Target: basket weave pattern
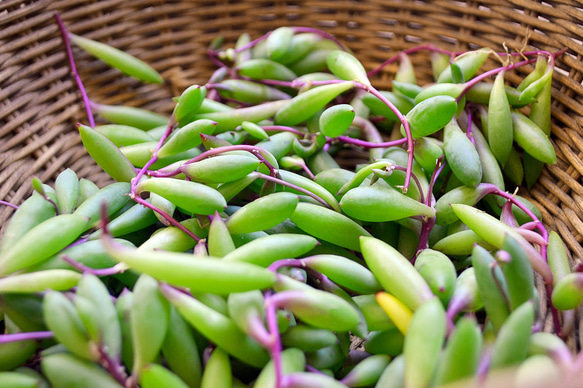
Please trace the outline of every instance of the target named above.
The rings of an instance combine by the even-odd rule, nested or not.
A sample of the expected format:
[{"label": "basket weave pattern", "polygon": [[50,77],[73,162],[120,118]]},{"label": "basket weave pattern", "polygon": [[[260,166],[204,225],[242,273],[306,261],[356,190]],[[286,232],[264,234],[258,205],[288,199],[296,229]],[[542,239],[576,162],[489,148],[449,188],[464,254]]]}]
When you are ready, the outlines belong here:
[{"label": "basket weave pattern", "polygon": [[[65,168],[70,167],[82,177],[93,179],[100,187],[109,182],[109,177],[96,166],[84,150],[75,127],[75,122],[86,122],[85,111],[70,71],[53,13],[58,10],[71,32],[115,46],[148,62],[162,74],[166,81],[164,85],[144,85],[121,74],[79,50],[73,49],[81,75],[91,99],[99,103],[131,105],[169,114],[173,106],[170,97],[180,94],[188,85],[205,83],[216,67],[207,59],[206,50],[212,40],[220,34],[230,46],[243,31],[255,38],[284,24],[316,27],[331,33],[352,50],[369,71],[397,52],[427,42],[455,52],[487,46],[496,50],[541,49],[554,52],[566,47],[569,51],[558,59],[552,89],[553,105],[552,140],[559,158],[556,165],[547,167],[536,185],[529,190],[521,188],[519,193],[534,200],[541,210],[544,223],[561,235],[574,261],[583,258],[583,10],[580,1],[562,0],[541,2],[522,0],[445,1],[401,0],[305,1],[221,0],[217,1],[111,0],[98,1],[78,0],[5,0],[0,3],[0,199],[19,204],[31,193],[30,177],[34,175],[49,183]],[[411,57],[421,83],[431,82],[431,68],[427,55],[416,54]],[[372,81],[380,89],[388,89],[397,66],[387,68]],[[517,83],[533,68],[522,68],[508,78],[509,83]],[[0,210],[0,227],[5,224],[14,210],[4,206]],[[497,66],[494,61],[485,66]]]}]

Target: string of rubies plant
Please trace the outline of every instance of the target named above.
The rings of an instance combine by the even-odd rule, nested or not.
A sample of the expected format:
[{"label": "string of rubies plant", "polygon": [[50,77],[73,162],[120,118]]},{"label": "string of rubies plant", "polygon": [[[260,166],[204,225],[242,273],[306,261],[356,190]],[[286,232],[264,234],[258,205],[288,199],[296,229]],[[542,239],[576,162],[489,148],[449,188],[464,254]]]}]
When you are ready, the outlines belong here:
[{"label": "string of rubies plant", "polygon": [[[567,381],[581,374],[583,355],[573,356],[562,339],[573,328],[574,310],[583,300],[581,266],[570,269],[564,246],[556,233],[547,231],[535,206],[507,191],[502,173],[521,164],[520,151],[531,182],[544,164],[557,161],[550,140],[550,90],[555,58],[564,52],[495,53],[487,48],[458,54],[427,44],[402,51],[368,73],[338,40],[323,31],[304,27],[282,27],[256,39],[243,34],[234,48],[222,50],[216,41],[209,50],[210,59],[219,66],[205,86],[193,85],[182,93],[170,118],[135,108],[106,106],[90,100],[78,75],[70,42],[127,74],[149,83],[163,80],[150,66],[116,49],[69,33],[56,14],[71,69],[87,112],[89,126],[79,125],[80,136],[89,154],[116,182],[101,189],[67,169],[59,175],[53,188],[33,179],[34,194],[16,208],[0,246],[0,292],[7,334],[0,336],[0,368],[13,369],[41,350],[40,370],[0,375],[0,385],[34,383],[45,378],[54,386],[137,387],[171,386],[208,387],[246,385],[233,376],[253,383],[254,388],[386,386],[393,380],[404,386],[429,387],[465,380],[482,381],[515,366],[512,383],[520,383],[520,375],[560,370]],[[340,169],[331,156],[341,146],[369,150],[370,162],[354,171]],[[543,278],[556,334],[542,333],[534,286],[534,271]],[[418,87],[408,55],[429,50],[437,83]],[[399,61],[392,92],[376,90],[368,79],[389,64]],[[535,69],[515,88],[504,85],[504,73],[536,62]],[[365,350],[353,361],[348,351],[349,333],[365,340]],[[478,74],[479,69],[490,55],[507,60],[500,67]],[[546,368],[533,367],[528,352],[548,357]],[[95,125],[93,112],[116,125]],[[391,140],[386,142],[378,129],[391,131]],[[251,367],[234,368],[230,357]],[[31,308],[43,322],[29,321]],[[530,104],[529,118],[517,109]],[[485,318],[475,319],[477,310],[485,310]],[[57,347],[40,341],[53,338]]]}]

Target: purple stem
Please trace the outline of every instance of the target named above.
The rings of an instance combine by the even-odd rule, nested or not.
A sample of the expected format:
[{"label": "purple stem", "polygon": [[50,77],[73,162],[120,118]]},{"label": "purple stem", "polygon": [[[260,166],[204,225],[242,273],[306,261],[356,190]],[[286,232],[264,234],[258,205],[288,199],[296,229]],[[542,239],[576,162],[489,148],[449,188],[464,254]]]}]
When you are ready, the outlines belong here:
[{"label": "purple stem", "polygon": [[134,199],[136,202],[158,213],[172,225],[176,227],[185,233],[196,241],[200,241],[200,238],[197,236],[178,221],[168,214],[167,213],[138,196],[137,195]]},{"label": "purple stem", "polygon": [[304,171],[308,176],[311,180],[313,180],[315,179],[315,175],[313,173],[305,163],[302,166],[302,168]]},{"label": "purple stem", "polygon": [[122,386],[126,386],[126,381],[127,377],[125,374],[124,369],[120,363],[119,360],[115,360],[109,357],[109,356],[104,350],[103,346],[99,346],[99,350],[100,358],[101,363],[104,367],[112,376],[115,380],[119,382]]},{"label": "purple stem", "polygon": [[269,332],[265,328],[262,320],[260,316],[256,315],[252,315],[247,318],[248,320],[248,326],[249,334],[255,339],[262,345],[268,349],[270,349],[272,345],[273,341],[271,336]]},{"label": "purple stem", "polygon": [[81,238],[80,238],[66,247],[64,250],[72,247],[80,245],[90,240],[89,239],[88,237],[83,237]]},{"label": "purple stem", "polygon": [[[413,165],[414,152],[414,148],[413,139],[409,123],[405,116],[397,109],[395,105],[373,87],[366,87],[366,85],[360,84],[362,89],[366,90],[378,98],[393,111],[403,126],[406,135],[408,156],[407,168],[405,177],[405,181],[403,185],[402,192],[407,193],[410,183]],[[360,83],[355,82],[356,85]]]},{"label": "purple stem", "polygon": [[9,202],[0,200],[0,205],[2,205],[14,208],[14,209],[18,209],[19,208],[18,206],[13,204]]},{"label": "purple stem", "polygon": [[74,268],[84,273],[88,273],[92,274],[96,276],[108,276],[123,273],[126,267],[123,265],[118,264],[110,268],[98,269],[94,269],[87,266],[69,257],[69,256],[64,255],[60,257]]},{"label": "purple stem", "polygon": [[[411,176],[415,183],[418,189],[420,197],[419,202],[423,203],[427,202],[425,200],[425,195],[423,192],[421,184],[416,175],[412,173]],[[407,171],[405,167],[394,165],[392,169],[402,171],[406,172]]]},{"label": "purple stem", "polygon": [[422,226],[418,244],[415,255],[411,258],[411,263],[414,264],[418,255],[425,249],[429,247],[429,236],[434,226],[436,221],[436,217],[432,217],[422,222]]},{"label": "purple stem", "polygon": [[176,125],[176,124],[173,114],[166,130],[160,139],[155,148],[153,152],[151,158],[146,164],[131,181],[131,196],[133,200],[136,196],[136,188],[140,180],[148,170],[148,168],[154,164],[158,160],[157,153],[160,149]]},{"label": "purple stem", "polygon": [[507,225],[511,226],[512,227],[516,228],[520,227],[512,211],[512,203],[508,201],[503,205],[503,206],[501,211],[500,220]]},{"label": "purple stem", "polygon": [[268,291],[265,296],[264,303],[265,310],[268,329],[271,335],[271,341],[270,352],[274,364],[275,374],[275,388],[282,388],[282,379],[283,375],[281,357],[282,347],[277,320],[276,308],[277,304],[277,294],[272,294],[272,291]]},{"label": "purple stem", "polygon": [[525,223],[524,224],[519,226],[521,229],[529,230],[533,230],[539,227],[538,222],[534,221]]},{"label": "purple stem", "polygon": [[[432,218],[422,221],[422,227],[416,252],[412,259],[412,263],[414,264],[416,257],[420,254],[422,250],[426,249],[429,245],[429,236],[432,230],[435,225],[436,218],[432,216]],[[437,179],[445,166],[446,163],[443,155],[438,158],[437,162],[436,167],[433,172],[429,185],[425,200],[425,205],[433,207],[434,203],[433,194],[432,194],[434,185]],[[417,183],[417,184],[420,189],[419,183]]]},{"label": "purple stem", "polygon": [[261,126],[261,128],[267,132],[273,131],[284,132],[288,132],[293,133],[302,137],[310,134],[308,134],[297,129],[292,127],[287,126],[275,125],[267,125],[265,126]]},{"label": "purple stem", "polygon": [[277,261],[276,261],[270,265],[267,269],[270,271],[275,273],[278,270],[283,267],[287,267],[306,268],[305,264],[302,260],[298,259],[282,259]]},{"label": "purple stem", "polygon": [[64,42],[69,63],[71,70],[82,96],[82,99],[84,103],[89,123],[91,127],[95,127],[95,123],[94,119],[93,114],[90,107],[91,103],[89,98],[84,87],[81,79],[77,71],[69,39],[69,34],[58,12],[55,12],[54,16],[59,27],[61,34],[62,38]]},{"label": "purple stem", "polygon": [[216,57],[218,52],[217,50],[209,49],[207,51],[207,54],[209,58],[213,64],[220,68],[228,68],[228,66]]},{"label": "purple stem", "polygon": [[41,340],[51,338],[55,335],[50,331],[40,331],[36,332],[29,332],[9,334],[4,334],[0,335],[0,344],[19,341],[32,340]]},{"label": "purple stem", "polygon": [[325,373],[308,364],[306,364],[305,367],[306,370],[313,373],[324,375]]},{"label": "purple stem", "polygon": [[433,196],[432,194],[434,186],[437,180],[444,168],[446,164],[445,155],[441,155],[437,160],[436,166],[432,174],[429,184],[428,191],[425,204],[428,206],[433,206],[432,200]]},{"label": "purple stem", "polygon": [[[220,154],[226,152],[241,150],[250,152],[260,160],[269,170],[271,176],[276,176],[277,171],[273,165],[271,165],[264,155],[266,151],[260,147],[241,144],[243,145],[237,145],[227,146],[215,148],[208,150],[184,163],[184,165],[194,163],[202,160],[208,157]],[[200,135],[204,139],[205,135]],[[179,171],[179,173],[183,171]]]},{"label": "purple stem", "polygon": [[[136,192],[136,188],[141,178],[148,173],[148,168],[150,167],[158,160],[157,153],[160,149],[177,124],[174,119],[174,115],[172,115],[168,126],[165,132],[160,139],[155,149],[152,153],[152,157],[131,181],[131,192],[130,197],[138,203],[158,213],[172,225],[178,228],[196,241],[200,241],[200,238],[181,224],[171,216],[162,210],[141,198]],[[181,171],[178,169],[175,175],[179,174]]]},{"label": "purple stem", "polygon": [[463,294],[458,297],[452,297],[448,305],[446,315],[448,336],[454,328],[455,326],[453,319],[462,311],[468,306],[469,299],[467,294]]}]

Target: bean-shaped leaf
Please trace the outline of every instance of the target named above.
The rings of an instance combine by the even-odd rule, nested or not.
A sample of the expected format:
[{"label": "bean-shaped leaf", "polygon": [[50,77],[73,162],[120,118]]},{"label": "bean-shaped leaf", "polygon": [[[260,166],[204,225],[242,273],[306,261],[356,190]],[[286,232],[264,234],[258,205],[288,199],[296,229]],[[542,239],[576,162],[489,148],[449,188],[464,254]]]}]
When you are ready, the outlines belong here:
[{"label": "bean-shaped leaf", "polygon": [[96,131],[102,134],[114,143],[117,147],[121,147],[136,144],[155,141],[156,139],[147,132],[137,128],[125,125],[115,124],[108,124],[106,125],[100,125],[95,127]]},{"label": "bean-shaped leaf", "polygon": [[221,82],[221,85],[226,87],[217,89],[220,96],[239,101],[252,104],[258,104],[268,101],[292,99],[290,95],[278,89],[252,81],[236,79],[229,79]]},{"label": "bean-shaped leaf", "polygon": [[226,226],[232,234],[237,234],[248,233],[268,229],[279,224],[287,219],[294,211],[298,203],[298,199],[297,195],[290,193],[274,193],[260,198],[246,205],[233,214],[226,222]]},{"label": "bean-shaped leaf", "polygon": [[[469,51],[455,58],[454,62],[459,66],[463,73],[466,82],[474,76],[477,71],[487,59],[491,51],[492,50],[484,48],[479,50]],[[452,74],[451,67],[447,66],[439,75],[437,82],[439,83],[448,82],[452,82]]]},{"label": "bean-shaped leaf", "polygon": [[50,218],[31,229],[21,237],[18,243],[0,255],[0,272],[3,276],[13,272],[41,262],[49,258],[76,240],[85,229],[87,222],[87,217],[74,214],[64,214]]},{"label": "bean-shaped leaf", "polygon": [[233,292],[241,292],[269,287],[275,283],[275,277],[273,273],[267,270],[248,263],[225,262],[209,257],[198,257],[194,260],[191,255],[185,253],[163,252],[125,248],[117,244],[113,244],[107,239],[102,239],[105,249],[114,259],[125,263],[132,268],[140,272],[146,273],[155,278],[179,286],[189,287],[193,291],[227,294]]},{"label": "bean-shaped leaf", "polygon": [[104,348],[104,352],[108,354],[112,359],[119,359],[121,355],[122,338],[121,329],[116,310],[110,296],[107,288],[103,282],[93,275],[85,274],[79,283],[76,292],[77,297],[85,298],[91,302],[95,308],[96,313],[100,315],[100,327],[102,342]]},{"label": "bean-shaped leaf", "polygon": [[566,275],[557,282],[552,294],[552,302],[555,307],[560,310],[568,310],[576,308],[583,300],[583,278],[582,273],[577,272]]},{"label": "bean-shaped leaf", "polygon": [[458,322],[455,329],[449,338],[436,373],[436,384],[440,385],[449,383],[474,376],[477,370],[483,341],[481,332],[475,320],[468,318],[461,318]]},{"label": "bean-shaped leaf", "polygon": [[118,148],[108,139],[104,135],[89,127],[80,124],[78,126],[81,138],[87,151],[98,165],[110,176],[115,180],[121,182],[129,182],[136,176],[136,172],[133,166]]},{"label": "bean-shaped leaf", "polygon": [[214,214],[209,230],[207,247],[208,245],[208,255],[216,257],[222,257],[235,250],[235,246],[230,234],[223,220],[218,213]]},{"label": "bean-shaped leaf", "polygon": [[319,121],[320,131],[325,135],[331,137],[336,137],[341,135],[350,127],[355,116],[354,108],[350,105],[346,104],[339,104],[326,109],[320,117]]},{"label": "bean-shaped leaf", "polygon": [[86,51],[105,62],[110,66],[118,69],[128,75],[143,81],[151,83],[156,83],[160,84],[164,81],[160,74],[149,65],[133,56],[109,45],[73,34],[69,33],[72,42]]},{"label": "bean-shaped leaf", "polygon": [[[370,108],[370,113],[376,115],[380,115],[391,121],[394,121],[398,119],[397,115],[391,109],[388,105],[376,96],[370,93],[368,93],[362,96],[362,101],[366,107]],[[403,96],[386,91],[380,91],[381,95],[388,100],[403,114],[407,114],[414,106],[414,102],[410,99]]]},{"label": "bean-shaped leaf", "polygon": [[510,236],[506,236],[503,244],[502,249],[510,254],[512,260],[500,262],[500,265],[505,278],[508,289],[508,298],[510,305],[511,311],[515,310],[521,305],[532,298],[532,290],[534,287],[534,275],[532,266],[526,254],[516,240]]},{"label": "bean-shaped leaf", "polygon": [[174,115],[175,119],[178,123],[183,125],[191,120],[188,119],[196,114],[206,96],[206,87],[197,85],[192,85],[185,90],[181,95],[174,110]]},{"label": "bean-shaped leaf", "polygon": [[349,81],[355,80],[367,86],[371,86],[365,69],[358,59],[353,55],[345,51],[339,50],[335,50],[328,54],[326,61],[329,70],[335,75],[341,79]]},{"label": "bean-shaped leaf", "polygon": [[393,357],[402,353],[404,340],[404,336],[398,329],[394,328],[389,330],[381,331],[371,332],[364,343],[365,349],[368,353],[386,355]]},{"label": "bean-shaped leaf", "polygon": [[150,130],[162,126],[166,127],[169,121],[168,117],[143,109],[129,106],[121,106],[98,104],[93,103],[92,107],[94,111],[104,118],[113,123],[130,126],[144,130]]},{"label": "bean-shaped leaf", "polygon": [[333,255],[316,255],[307,257],[301,260],[309,267],[325,275],[333,281],[341,286],[357,292],[361,294],[371,294],[379,291],[383,288],[378,282],[373,274],[365,267],[351,260],[341,256]]},{"label": "bean-shaped leaf", "polygon": [[89,360],[95,360],[99,358],[98,354],[94,354],[89,347],[89,339],[85,328],[72,302],[60,292],[54,291],[50,291],[46,293],[43,302],[43,311],[44,319],[49,330],[53,332],[54,337],[72,353],[79,357]]},{"label": "bean-shaped leaf", "polygon": [[486,312],[496,331],[500,330],[510,313],[509,307],[506,302],[507,292],[503,275],[499,267],[495,266],[495,261],[489,252],[480,246],[476,245],[472,254],[472,262],[478,287],[480,297],[483,302]]},{"label": "bean-shaped leaf", "polygon": [[56,214],[55,208],[51,203],[47,201],[39,194],[34,194],[25,200],[13,214],[5,226],[5,230],[0,245],[0,256],[12,247],[30,230],[44,221],[52,217]]},{"label": "bean-shaped leaf", "polygon": [[206,364],[203,374],[201,384],[201,388],[232,388],[232,375],[231,366],[228,354],[224,350],[216,346]]},{"label": "bean-shaped leaf", "polygon": [[403,336],[406,335],[413,315],[412,311],[398,299],[392,295],[385,292],[380,292],[375,295],[376,300],[385,313],[399,330]]},{"label": "bean-shaped leaf", "polygon": [[[304,353],[299,349],[291,347],[286,349],[281,352],[281,362],[282,372],[285,374],[304,371],[306,360]],[[254,388],[275,388],[275,370],[274,361],[270,360],[268,364],[263,369],[255,381]]]},{"label": "bean-shaped leaf", "polygon": [[508,367],[519,364],[525,359],[528,353],[528,347],[535,316],[534,305],[530,302],[526,302],[510,314],[510,315],[500,330],[496,338],[492,352],[490,367],[492,369]]},{"label": "bean-shaped leaf", "polygon": [[406,117],[410,125],[413,138],[417,138],[431,135],[439,130],[452,120],[457,110],[457,104],[455,99],[449,96],[439,95],[423,100],[407,113]]},{"label": "bean-shaped leaf", "polygon": [[223,211],[226,206],[226,202],[223,196],[219,192],[212,188],[199,183],[174,179],[156,178],[150,178],[142,181],[138,184],[136,190],[138,194],[144,192],[153,192],[173,202],[176,206],[193,214],[210,215],[217,211]]},{"label": "bean-shaped leaf", "polygon": [[547,255],[548,263],[553,275],[553,286],[557,285],[558,281],[570,273],[571,271],[566,249],[561,237],[554,231],[549,232],[549,239],[547,249]]},{"label": "bean-shaped leaf", "polygon": [[268,119],[273,116],[276,112],[290,100],[277,100],[249,107],[241,108],[227,111],[223,110],[214,112],[202,113],[195,116],[194,119],[208,119],[217,122],[216,133],[220,133],[231,130],[235,130],[239,126],[245,121],[257,123],[263,120]]},{"label": "bean-shaped leaf", "polygon": [[351,387],[365,386],[369,386],[377,382],[380,376],[389,363],[391,358],[387,355],[380,354],[378,355],[374,355],[367,358],[358,363],[341,381],[345,384]]},{"label": "bean-shaped leaf", "polygon": [[77,203],[79,192],[79,180],[75,172],[68,168],[59,174],[55,182],[55,193],[60,214],[65,214],[72,213]]},{"label": "bean-shaped leaf", "polygon": [[403,353],[405,361],[405,386],[416,388],[429,387],[434,374],[437,368],[441,350],[443,344],[445,339],[446,329],[446,321],[445,312],[441,303],[437,297],[434,297],[421,304],[414,314],[405,338]]},{"label": "bean-shaped leaf", "polygon": [[363,314],[369,330],[372,331],[381,331],[393,329],[395,328],[395,324],[390,320],[386,313],[377,301],[375,295],[359,295],[352,298]]},{"label": "bean-shaped leaf", "polygon": [[190,387],[199,387],[202,374],[202,367],[196,341],[191,328],[178,313],[175,308],[171,308],[169,326],[172,330],[168,330],[161,349],[165,360],[172,371],[177,375]]},{"label": "bean-shaped leaf", "polygon": [[227,352],[247,364],[260,368],[266,364],[269,358],[267,352],[254,340],[244,334],[231,319],[207,306],[195,299],[173,288],[163,286],[161,289],[166,298],[173,304],[181,315],[200,333],[218,346],[222,347]]},{"label": "bean-shaped leaf", "polygon": [[281,259],[300,256],[312,250],[318,242],[314,237],[301,234],[279,233],[259,238],[249,242],[226,255],[222,260],[231,261],[238,261],[251,263],[263,267],[267,267],[272,263]]},{"label": "bean-shaped leaf", "polygon": [[488,141],[493,154],[502,166],[504,166],[509,157],[513,142],[513,136],[511,112],[504,86],[504,72],[500,72],[496,77],[493,88],[491,92],[488,107]]},{"label": "bean-shaped leaf", "polygon": [[11,293],[25,293],[42,292],[51,289],[57,291],[67,290],[75,287],[81,278],[81,276],[78,272],[64,269],[53,269],[38,272],[19,274],[0,278],[0,294]]},{"label": "bean-shaped leaf", "polygon": [[71,354],[63,353],[57,353],[42,358],[41,365],[43,374],[47,377],[52,386],[56,387],[69,388],[83,387],[90,388],[122,388],[123,386],[114,380],[112,376],[96,364],[85,361]]},{"label": "bean-shaped leaf", "polygon": [[130,190],[130,184],[125,182],[117,182],[104,187],[88,198],[75,210],[74,215],[83,216],[87,218],[86,230],[94,226],[101,218],[102,205],[106,206],[108,216],[112,215],[128,203]]},{"label": "bean-shaped leaf", "polygon": [[274,298],[278,307],[287,309],[304,322],[316,327],[327,329],[334,331],[347,331],[353,329],[359,322],[359,317],[352,305],[343,299],[333,294],[315,289],[307,288],[303,290],[294,290],[278,292]]},{"label": "bean-shaped leaf", "polygon": [[257,59],[252,59],[244,62],[237,65],[235,69],[242,76],[257,80],[266,79],[286,81],[292,81],[297,78],[296,74],[291,70],[285,66],[272,60],[259,58]]},{"label": "bean-shaped leaf", "polygon": [[316,87],[302,93],[288,101],[280,108],[275,115],[275,123],[281,125],[296,125],[310,118],[335,98],[339,95],[351,89],[353,86],[352,82],[342,82]]},{"label": "bean-shaped leaf", "polygon": [[140,386],[143,388],[160,388],[164,387],[181,388],[188,388],[188,386],[176,375],[161,365],[152,363],[145,367],[142,372],[140,380]]},{"label": "bean-shaped leaf", "polygon": [[479,185],[475,187],[461,186],[449,191],[439,198],[435,204],[436,216],[436,223],[442,225],[447,225],[459,220],[450,206],[453,203],[461,203],[472,206],[476,205],[487,193],[488,186],[483,185]]},{"label": "bean-shaped leaf", "polygon": [[222,155],[205,159],[198,162],[186,164],[181,167],[181,171],[192,180],[209,184],[218,183],[225,183],[241,179],[257,169],[260,164],[259,160],[255,157],[242,155]]},{"label": "bean-shaped leaf", "polygon": [[520,112],[512,112],[513,131],[515,141],[529,154],[536,159],[548,164],[556,164],[556,154],[552,144],[546,134],[531,120]]},{"label": "bean-shaped leaf", "polygon": [[447,306],[455,288],[457,276],[456,270],[452,262],[447,256],[440,252],[430,249],[424,249],[417,257],[415,263],[415,267],[427,283],[433,292],[442,302],[446,306]]},{"label": "bean-shaped leaf", "polygon": [[299,203],[290,218],[299,228],[315,237],[332,243],[345,248],[360,251],[360,244],[358,238],[361,236],[370,236],[370,233],[354,221],[343,215],[332,210],[316,205],[305,203]]},{"label": "bean-shaped leaf", "polygon": [[360,242],[363,256],[369,268],[386,290],[392,294],[412,310],[414,310],[424,302],[432,297],[433,293],[427,284],[408,259],[407,259],[394,248],[380,240],[373,237],[361,237]]},{"label": "bean-shaped leaf", "polygon": [[274,61],[279,62],[286,57],[290,49],[291,44],[294,33],[293,29],[289,27],[279,27],[271,32],[267,38],[265,44],[265,51],[268,58]]},{"label": "bean-shaped leaf", "polygon": [[168,302],[162,295],[159,290],[157,280],[146,274],[142,274],[136,283],[134,288],[130,315],[134,357],[132,369],[132,374],[135,378],[139,377],[144,367],[154,361],[159,353],[168,328],[170,312],[170,306]]},{"label": "bean-shaped leaf", "polygon": [[217,122],[206,119],[199,119],[185,125],[176,131],[164,144],[157,153],[158,157],[162,158],[184,152],[201,144],[202,140],[200,134],[212,135],[216,131]]},{"label": "bean-shaped leaf", "polygon": [[294,347],[307,352],[313,352],[319,349],[336,344],[338,339],[334,333],[330,330],[312,327],[311,325],[299,324],[289,328],[281,337],[282,343],[285,346]]},{"label": "bean-shaped leaf", "polygon": [[405,370],[404,359],[403,355],[399,355],[393,359],[385,369],[379,378],[374,388],[400,388],[404,387],[404,376]]},{"label": "bean-shaped leaf", "polygon": [[381,222],[397,220],[414,216],[419,216],[432,217],[436,214],[434,209],[408,197],[395,189],[382,187],[377,185],[367,186],[357,187],[350,190],[341,198],[340,205],[344,213],[353,218],[364,221]]},{"label": "bean-shaped leaf", "polygon": [[444,151],[448,164],[455,175],[465,186],[475,186],[481,182],[482,178],[482,167],[478,152],[472,143],[458,125],[456,120],[453,120],[444,127]]}]

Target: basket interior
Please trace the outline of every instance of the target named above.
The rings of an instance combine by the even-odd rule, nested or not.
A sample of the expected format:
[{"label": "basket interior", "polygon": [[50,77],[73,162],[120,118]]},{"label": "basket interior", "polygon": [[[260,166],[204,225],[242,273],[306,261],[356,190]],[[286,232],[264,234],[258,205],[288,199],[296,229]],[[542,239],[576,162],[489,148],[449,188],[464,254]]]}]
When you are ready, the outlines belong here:
[{"label": "basket interior", "polygon": [[[577,1],[564,0],[540,2],[523,0],[445,1],[394,1],[380,0],[306,1],[220,0],[216,1],[112,0],[98,1],[76,0],[7,0],[0,3],[0,199],[19,204],[31,193],[30,177],[34,175],[49,183],[65,168],[70,167],[82,177],[91,178],[101,187],[111,180],[85,153],[75,127],[75,122],[86,122],[83,105],[68,66],[63,46],[53,15],[57,10],[71,32],[108,43],[144,60],[158,70],[166,80],[165,85],[144,85],[121,74],[79,50],[73,49],[80,73],[91,98],[99,103],[137,106],[168,114],[173,107],[170,97],[177,95],[191,84],[205,84],[215,67],[208,59],[206,52],[210,42],[220,34],[231,47],[241,33],[248,32],[254,39],[280,26],[307,26],[322,29],[332,34],[351,49],[367,69],[372,69],[397,52],[424,43],[432,43],[449,50],[456,51],[488,47],[500,52],[506,47],[511,51],[540,49],[552,52],[567,48],[567,52],[558,59],[553,82],[553,116],[552,137],[558,156],[557,164],[546,168],[537,184],[529,190],[521,187],[520,194],[531,198],[541,208],[544,223],[561,235],[574,261],[583,258],[583,88],[583,9]],[[432,80],[428,55],[422,53],[411,56],[419,80],[424,84]],[[388,89],[397,65],[391,65],[372,80],[378,89]],[[533,68],[526,67],[508,75],[507,82],[515,84]],[[0,207],[0,225],[4,225],[14,209]],[[485,67],[497,65],[493,61]]]}]

